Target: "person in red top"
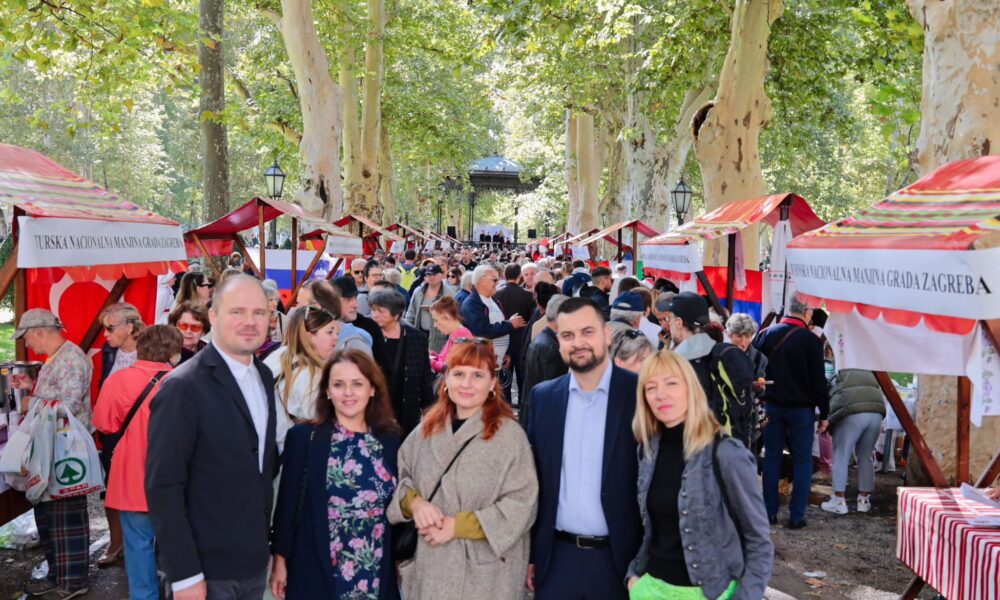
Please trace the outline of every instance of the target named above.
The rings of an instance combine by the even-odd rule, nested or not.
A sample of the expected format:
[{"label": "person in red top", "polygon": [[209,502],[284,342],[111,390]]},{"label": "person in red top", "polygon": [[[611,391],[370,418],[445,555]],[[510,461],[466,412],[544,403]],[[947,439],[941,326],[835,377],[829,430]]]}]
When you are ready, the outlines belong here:
[{"label": "person in red top", "polygon": [[452,296],[445,296],[440,298],[431,305],[430,310],[434,325],[443,335],[447,336],[447,340],[439,353],[430,352],[431,368],[436,373],[442,373],[445,369],[448,354],[457,339],[468,338],[473,338],[473,334],[462,323],[458,302]]},{"label": "person in red top", "polygon": [[[107,379],[94,406],[93,425],[104,434],[122,434],[113,456],[107,485],[106,506],[119,511],[124,535],[126,573],[128,577],[131,600],[157,600],[159,596],[157,569],[154,547],[154,529],[148,514],[148,506],[144,487],[150,400],[159,388],[159,382],[180,360],[183,337],[176,328],[168,325],[156,325],[142,330],[137,341],[138,359],[133,366],[116,372]],[[135,405],[141,402],[125,429],[126,422]]]}]

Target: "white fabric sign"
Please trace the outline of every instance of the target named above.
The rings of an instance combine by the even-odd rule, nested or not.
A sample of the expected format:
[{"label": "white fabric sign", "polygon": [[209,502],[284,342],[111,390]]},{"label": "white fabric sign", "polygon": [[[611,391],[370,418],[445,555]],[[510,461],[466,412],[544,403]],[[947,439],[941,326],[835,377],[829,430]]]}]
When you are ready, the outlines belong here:
[{"label": "white fabric sign", "polygon": [[735,248],[735,258],[734,262],[735,278],[735,290],[742,291],[746,289],[747,283],[742,235],[741,229],[734,234],[735,240],[734,246]]},{"label": "white fabric sign", "polygon": [[764,294],[762,300],[762,314],[766,315],[772,312],[782,314],[788,297],[794,292],[794,283],[791,277],[787,275],[787,247],[792,238],[790,220],[784,220],[777,223],[774,229],[770,257],[770,266],[763,279]]},{"label": "white fabric sign", "polygon": [[571,246],[573,259],[580,260],[588,260],[591,258],[589,250],[587,246]]},{"label": "white fabric sign", "polygon": [[684,273],[695,273],[703,270],[701,251],[697,244],[690,243],[682,245],[641,244],[641,254],[644,266],[656,269],[661,269]]},{"label": "white fabric sign", "polygon": [[187,261],[185,247],[180,225],[173,225],[62,218],[38,218],[19,216],[19,245],[17,267],[22,268],[85,266],[167,261]]},{"label": "white fabric sign", "polygon": [[334,255],[344,255],[361,256],[363,253],[363,247],[361,238],[355,237],[328,235],[326,243],[326,253]]},{"label": "white fabric sign", "polygon": [[980,320],[1000,318],[1000,247],[983,250],[956,251],[940,250],[818,249],[793,248],[788,249],[788,269],[796,281],[796,287],[804,293],[824,298],[858,302],[875,306],[900,309],[929,314]]},{"label": "white fabric sign", "polygon": [[1000,415],[1000,385],[996,380],[1000,375],[1000,359],[978,324],[969,335],[961,336],[931,331],[921,323],[914,327],[889,324],[880,319],[869,319],[854,311],[848,313],[831,313],[825,330],[835,354],[837,369],[854,368],[870,370],[969,377],[972,383],[971,421],[980,427],[983,416]]}]

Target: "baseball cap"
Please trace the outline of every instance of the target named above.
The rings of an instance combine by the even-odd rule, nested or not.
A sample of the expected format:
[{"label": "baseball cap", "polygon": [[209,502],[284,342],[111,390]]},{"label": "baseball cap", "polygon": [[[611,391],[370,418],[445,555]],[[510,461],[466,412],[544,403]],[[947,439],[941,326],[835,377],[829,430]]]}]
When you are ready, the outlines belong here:
[{"label": "baseball cap", "polygon": [[358,295],[358,289],[353,277],[349,276],[340,276],[342,277],[337,277],[331,280],[332,284],[337,287],[340,293],[343,298],[351,298]]},{"label": "baseball cap", "polygon": [[682,292],[674,296],[670,302],[666,310],[671,313],[680,318],[686,322],[704,325],[710,321],[707,301],[699,295],[693,292]]},{"label": "baseball cap", "polygon": [[57,316],[49,310],[41,308],[34,308],[23,313],[14,334],[11,339],[17,340],[24,336],[28,329],[46,327],[53,327],[63,329],[64,326]]},{"label": "baseball cap", "polygon": [[424,275],[439,275],[444,273],[440,265],[436,263],[428,266],[424,268]]},{"label": "baseball cap", "polygon": [[642,312],[645,310],[645,306],[642,297],[639,293],[630,290],[619,295],[612,304],[612,309]]}]

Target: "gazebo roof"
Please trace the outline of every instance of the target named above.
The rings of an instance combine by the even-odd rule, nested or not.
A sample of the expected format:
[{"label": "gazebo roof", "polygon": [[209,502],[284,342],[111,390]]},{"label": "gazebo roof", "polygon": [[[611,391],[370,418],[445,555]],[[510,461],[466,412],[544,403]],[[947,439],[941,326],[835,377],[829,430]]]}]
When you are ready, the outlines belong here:
[{"label": "gazebo roof", "polygon": [[[527,181],[521,181],[522,165],[516,161],[496,154],[488,156],[475,161],[469,166],[468,175],[470,184],[475,192],[479,192],[491,190],[509,190],[519,193],[535,190],[541,182],[540,178],[534,177]],[[449,178],[442,184],[444,188],[453,189],[461,189],[462,181],[458,178]]]}]

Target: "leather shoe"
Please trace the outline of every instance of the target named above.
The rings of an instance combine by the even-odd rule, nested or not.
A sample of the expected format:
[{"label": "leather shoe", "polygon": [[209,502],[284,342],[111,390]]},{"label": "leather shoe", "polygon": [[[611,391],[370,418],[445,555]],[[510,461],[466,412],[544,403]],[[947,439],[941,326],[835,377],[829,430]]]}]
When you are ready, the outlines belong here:
[{"label": "leather shoe", "polygon": [[795,530],[803,528],[807,526],[806,520],[799,521],[789,521],[787,527],[791,530]]},{"label": "leather shoe", "polygon": [[118,563],[123,560],[124,551],[124,547],[120,547],[116,550],[112,552],[109,548],[97,561],[97,566],[102,569],[110,567]]}]

